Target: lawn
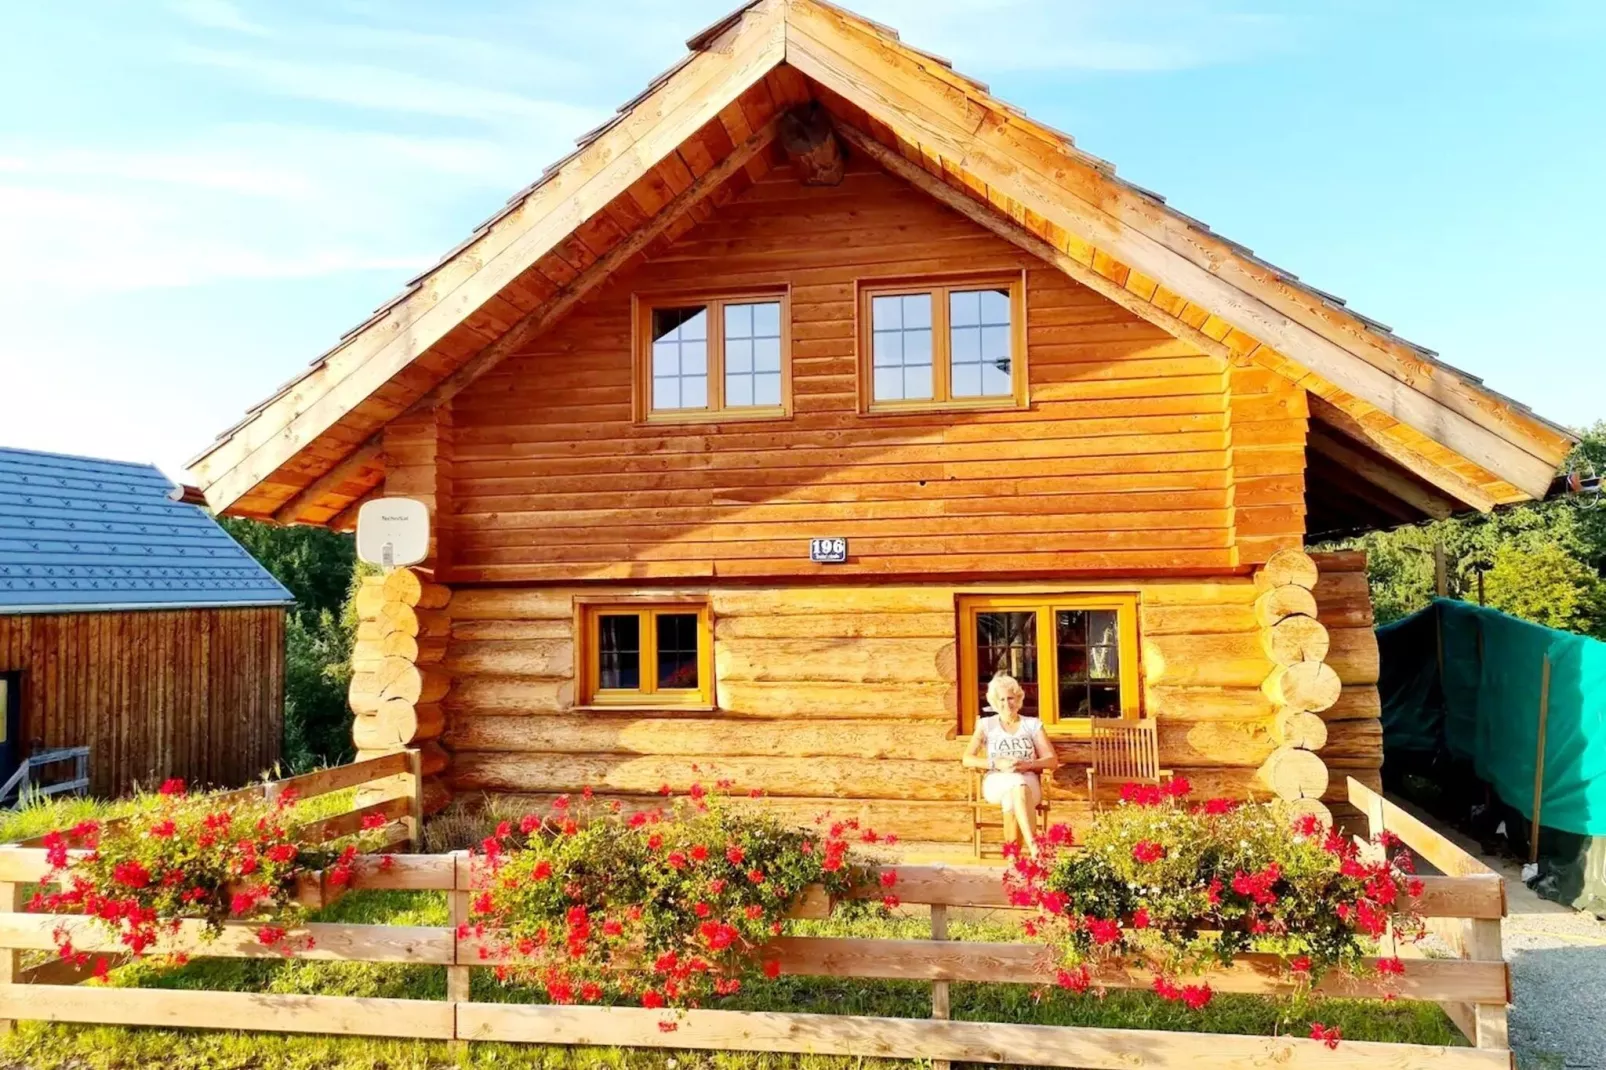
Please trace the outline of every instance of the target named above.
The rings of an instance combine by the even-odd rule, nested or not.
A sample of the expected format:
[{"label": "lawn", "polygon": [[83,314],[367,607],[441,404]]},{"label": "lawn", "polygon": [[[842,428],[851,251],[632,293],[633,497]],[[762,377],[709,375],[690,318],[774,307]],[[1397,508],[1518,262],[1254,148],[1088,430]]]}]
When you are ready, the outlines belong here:
[{"label": "lawn", "polygon": [[[903,1064],[859,1058],[607,1048],[565,1048],[490,1044],[471,1044],[463,1061],[444,1043],[228,1032],[193,1032],[23,1023],[0,1047],[0,1065],[40,1070],[126,1070],[155,1066],[176,1070],[289,1070],[315,1067],[342,1070],[407,1070],[460,1065],[510,1067],[845,1068]],[[1465,1043],[1440,1010],[1428,1003],[1327,1000],[1286,1021],[1287,1005],[1266,998],[1221,995],[1199,1013],[1144,992],[1112,991],[1104,999],[1018,985],[953,983],[951,990],[952,1016],[967,1020],[1250,1034],[1285,1032],[1304,1037],[1312,1017],[1341,1028],[1345,1039],[1448,1045]],[[425,999],[445,999],[445,967],[252,959],[212,959],[172,969],[137,962],[113,972],[112,984],[140,987]],[[930,985],[920,982],[788,977],[752,988],[720,1006],[732,1009],[858,1014],[922,1018],[930,1015]],[[313,920],[365,924],[446,925],[447,911],[444,893],[370,891],[348,894]],[[792,935],[918,938],[929,936],[929,921],[913,909],[886,920],[789,922]],[[0,842],[41,832],[92,814],[89,804],[67,803],[0,819]],[[1021,935],[1007,914],[951,923],[950,938],[961,940],[1015,940]],[[526,988],[498,983],[488,970],[475,971],[473,998],[489,1002],[543,1002],[545,998]]]}]

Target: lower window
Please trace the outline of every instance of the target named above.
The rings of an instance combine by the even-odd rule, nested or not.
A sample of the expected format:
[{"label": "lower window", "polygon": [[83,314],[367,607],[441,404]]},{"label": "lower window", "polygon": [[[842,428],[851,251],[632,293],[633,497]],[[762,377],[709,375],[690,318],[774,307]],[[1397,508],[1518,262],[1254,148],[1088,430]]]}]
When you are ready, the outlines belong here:
[{"label": "lower window", "polygon": [[961,706],[965,732],[971,731],[978,716],[986,716],[986,686],[997,672],[1015,676],[1026,694],[1022,714],[1040,717],[1046,726],[1072,732],[1084,730],[1093,718],[1136,718],[1139,714],[1137,670],[1136,598],[1129,595],[1068,595],[1060,596],[963,596],[960,605],[960,660]]},{"label": "lower window", "polygon": [[705,603],[635,604],[584,604],[580,623],[583,690],[581,704],[662,705],[712,705],[712,630],[709,609]]}]

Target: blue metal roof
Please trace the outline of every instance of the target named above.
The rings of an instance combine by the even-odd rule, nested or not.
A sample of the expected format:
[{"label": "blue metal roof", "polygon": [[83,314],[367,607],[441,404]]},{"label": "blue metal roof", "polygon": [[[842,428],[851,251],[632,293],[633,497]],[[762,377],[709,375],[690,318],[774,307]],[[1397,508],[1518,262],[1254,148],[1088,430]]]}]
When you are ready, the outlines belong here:
[{"label": "blue metal roof", "polygon": [[294,598],[201,508],[168,499],[172,484],[155,466],[0,448],[0,613],[289,604]]}]

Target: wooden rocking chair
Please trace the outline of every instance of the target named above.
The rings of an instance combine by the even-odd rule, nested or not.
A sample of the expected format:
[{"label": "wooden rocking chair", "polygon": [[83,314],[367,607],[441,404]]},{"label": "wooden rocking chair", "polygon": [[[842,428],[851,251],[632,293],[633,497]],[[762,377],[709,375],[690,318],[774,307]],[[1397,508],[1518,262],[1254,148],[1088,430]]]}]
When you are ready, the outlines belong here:
[{"label": "wooden rocking chair", "polygon": [[[978,859],[983,858],[983,836],[985,830],[994,829],[1007,830],[1009,826],[1004,820],[999,806],[985,801],[982,794],[982,782],[986,771],[973,769],[970,772],[969,804],[972,812],[973,828],[973,854]],[[1040,774],[1041,799],[1036,808],[1034,833],[1040,837],[1046,836],[1050,824],[1052,771]],[[989,821],[985,815],[991,815]]]},{"label": "wooden rocking chair", "polygon": [[1153,719],[1134,720],[1093,718],[1091,722],[1091,762],[1087,772],[1090,807],[1096,811],[1100,805],[1100,781],[1160,785],[1172,778],[1172,771],[1159,768],[1157,726]]}]

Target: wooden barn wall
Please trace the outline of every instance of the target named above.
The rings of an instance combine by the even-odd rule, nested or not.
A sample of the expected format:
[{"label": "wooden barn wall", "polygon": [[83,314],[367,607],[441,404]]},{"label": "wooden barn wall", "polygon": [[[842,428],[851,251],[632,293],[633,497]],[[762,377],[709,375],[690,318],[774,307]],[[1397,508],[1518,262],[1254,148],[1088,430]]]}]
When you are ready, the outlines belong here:
[{"label": "wooden barn wall", "polygon": [[285,610],[277,607],[137,611],[0,616],[0,671],[22,670],[22,740],[40,740],[45,747],[91,745],[91,791],[100,797],[125,793],[137,784],[151,788],[172,775],[200,784],[234,786],[252,779],[278,761],[283,723]]},{"label": "wooden barn wall", "polygon": [[[1241,571],[1302,534],[1303,393],[1250,369],[1237,372],[1130,314],[884,172],[859,160],[839,188],[810,188],[780,167],[462,393],[452,404],[450,548],[443,576],[456,583],[821,575],[805,554],[809,535],[850,536],[854,561],[828,575],[1146,574]],[[858,281],[949,273],[1016,272],[1026,270],[1029,411],[864,416],[857,412],[855,298]],[[631,407],[631,292],[784,285],[791,287],[794,417],[784,420],[637,426]]]},{"label": "wooden barn wall", "polygon": [[[717,713],[683,714],[574,710],[573,588],[459,588],[449,607],[451,635],[445,666],[454,678],[447,700],[448,784],[459,792],[490,791],[540,797],[587,787],[647,803],[665,783],[676,789],[725,777],[767,793],[763,804],[805,819],[824,810],[867,816],[877,827],[915,841],[952,844],[968,841],[967,774],[957,762],[964,743],[957,737],[956,594],[1028,590],[1135,590],[1139,593],[1144,712],[1160,724],[1163,761],[1207,794],[1264,795],[1254,771],[1272,750],[1272,705],[1259,688],[1272,667],[1259,646],[1252,580],[1230,578],[1046,585],[985,584],[706,588],[715,617]],[[1333,774],[1328,801],[1342,800],[1347,773],[1377,785],[1381,761],[1376,644],[1372,635],[1370,604],[1359,554],[1326,557],[1317,599],[1334,641],[1329,660],[1346,685],[1341,701],[1325,714],[1331,735],[1321,755]],[[1085,745],[1066,741],[1056,792],[1062,817],[1085,817]]]}]

